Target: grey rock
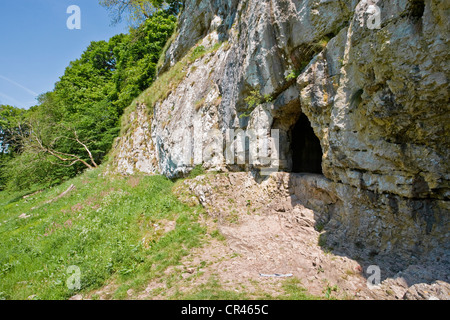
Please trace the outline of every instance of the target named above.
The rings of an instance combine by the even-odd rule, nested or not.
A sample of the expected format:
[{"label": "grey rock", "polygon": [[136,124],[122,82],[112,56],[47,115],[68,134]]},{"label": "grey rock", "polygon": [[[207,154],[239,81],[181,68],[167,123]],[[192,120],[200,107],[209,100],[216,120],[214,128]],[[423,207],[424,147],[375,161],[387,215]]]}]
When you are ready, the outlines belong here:
[{"label": "grey rock", "polygon": [[[303,206],[315,211],[326,224],[328,246],[361,252],[366,259],[393,259],[399,266],[389,271],[393,274],[419,259],[435,254],[433,249],[449,252],[449,194],[450,117],[448,88],[449,68],[449,2],[434,0],[417,1],[399,0],[393,1],[245,0],[188,0],[180,19],[177,37],[167,51],[160,76],[184,58],[195,45],[202,45],[210,51],[195,61],[186,64],[184,78],[164,99],[149,107],[154,112],[149,117],[138,108],[124,120],[130,122],[128,129],[118,140],[114,149],[113,170],[128,174],[136,172],[161,173],[171,178],[186,175],[198,164],[209,170],[249,170],[256,179],[263,164],[226,164],[223,149],[227,129],[280,130],[280,148],[271,148],[270,153],[279,152],[279,170],[288,171],[293,169],[292,130],[301,115],[306,115],[322,149],[322,175],[302,175],[288,180]],[[377,5],[381,12],[380,29],[369,27],[370,9]],[[249,97],[257,101],[252,110],[247,110]],[[242,150],[243,154],[256,147],[248,145]],[[222,42],[221,47],[214,51],[214,45]],[[200,202],[206,202],[207,196],[200,198]],[[246,110],[249,117],[241,117]]]},{"label": "grey rock", "polygon": [[422,283],[411,286],[404,295],[403,298],[405,300],[450,300],[450,286],[448,283],[441,281],[437,281],[432,284],[428,284]]}]

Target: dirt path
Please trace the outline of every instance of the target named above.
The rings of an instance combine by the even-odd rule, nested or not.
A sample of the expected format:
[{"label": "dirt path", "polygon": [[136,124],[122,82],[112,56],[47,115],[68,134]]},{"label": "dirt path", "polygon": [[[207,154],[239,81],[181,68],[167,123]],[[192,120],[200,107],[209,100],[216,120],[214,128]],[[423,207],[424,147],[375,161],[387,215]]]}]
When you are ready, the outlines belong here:
[{"label": "dirt path", "polygon": [[[215,272],[223,285],[231,289],[245,287],[247,291],[259,292],[262,288],[275,297],[285,277],[273,277],[269,275],[291,275],[301,281],[301,285],[312,295],[323,296],[328,288],[334,288],[333,296],[346,299],[370,299],[376,297],[367,286],[367,281],[362,275],[362,267],[355,261],[343,256],[336,256],[320,246],[320,232],[315,229],[314,212],[288,199],[284,188],[273,184],[257,185],[248,174],[239,173],[235,174],[203,176],[186,182],[180,189],[181,195],[184,187],[195,195],[206,208],[210,216],[216,219],[217,227],[226,240],[220,243],[215,242],[193,254],[195,260],[212,262],[205,270],[205,278]],[[216,262],[211,258],[215,256],[228,257]]]},{"label": "dirt path", "polygon": [[[207,227],[209,235],[215,230],[219,230],[222,239],[210,238],[205,247],[193,249],[183,260],[181,266],[167,268],[165,277],[151,281],[143,292],[129,292],[129,299],[168,299],[177,294],[187,294],[206,284],[213,278],[223,289],[238,293],[245,292],[247,297],[259,299],[264,297],[273,298],[283,294],[283,283],[288,279],[296,278],[309,294],[322,298],[355,299],[429,299],[437,297],[441,299],[450,299],[450,285],[444,281],[433,285],[421,284],[410,288],[404,279],[405,274],[413,275],[417,274],[418,266],[413,266],[398,276],[385,279],[378,287],[369,287],[366,269],[356,261],[345,255],[338,255],[325,248],[321,240],[323,233],[317,213],[305,207],[287,191],[287,186],[283,184],[283,179],[270,179],[258,185],[248,173],[232,173],[201,176],[191,180],[186,180],[174,190],[181,200],[195,205],[200,202],[205,208],[208,214],[201,223]],[[110,297],[115,285],[110,285],[97,291],[101,299]],[[167,278],[175,278],[175,283],[167,287]]]}]

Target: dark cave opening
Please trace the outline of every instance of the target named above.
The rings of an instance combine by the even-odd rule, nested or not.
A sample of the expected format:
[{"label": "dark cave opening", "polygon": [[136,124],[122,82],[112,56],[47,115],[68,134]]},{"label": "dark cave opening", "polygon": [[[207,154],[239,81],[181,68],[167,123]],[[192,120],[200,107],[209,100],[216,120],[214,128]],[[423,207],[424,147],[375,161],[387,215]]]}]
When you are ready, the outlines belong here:
[{"label": "dark cave opening", "polygon": [[292,163],[292,172],[297,173],[315,173],[322,174],[322,151],[320,141],[315,134],[309,120],[304,113],[300,117],[291,131],[291,141]]},{"label": "dark cave opening", "polygon": [[410,16],[413,18],[418,19],[422,18],[423,15],[425,10],[425,4],[424,0],[411,0],[409,1],[410,9]]}]

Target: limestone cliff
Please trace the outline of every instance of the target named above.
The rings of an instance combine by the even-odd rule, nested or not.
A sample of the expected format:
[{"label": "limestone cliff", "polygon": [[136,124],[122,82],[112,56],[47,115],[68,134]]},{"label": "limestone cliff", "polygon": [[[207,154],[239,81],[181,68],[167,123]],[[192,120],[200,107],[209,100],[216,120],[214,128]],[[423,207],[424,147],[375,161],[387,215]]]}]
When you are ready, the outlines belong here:
[{"label": "limestone cliff", "polygon": [[[197,163],[210,170],[248,170],[255,173],[255,180],[264,179],[257,174],[265,166],[258,163],[229,164],[226,160],[224,142],[227,138],[227,129],[263,130],[268,137],[274,128],[279,130],[279,147],[269,147],[270,156],[278,155],[277,170],[302,173],[291,177],[290,189],[307,207],[317,212],[327,232],[327,242],[330,247],[357,250],[369,258],[392,256],[401,265],[437,251],[441,252],[441,262],[449,265],[449,211],[449,141],[450,118],[448,86],[449,68],[449,34],[450,2],[441,0],[362,0],[186,0],[175,38],[166,52],[159,78],[163,79],[141,95],[124,118],[124,132],[115,145],[113,166],[118,172],[130,174],[134,172],[161,173],[171,178],[186,175]],[[159,86],[165,83],[169,88],[161,94]],[[244,144],[244,156],[252,145]],[[318,167],[309,165],[318,160]]]}]

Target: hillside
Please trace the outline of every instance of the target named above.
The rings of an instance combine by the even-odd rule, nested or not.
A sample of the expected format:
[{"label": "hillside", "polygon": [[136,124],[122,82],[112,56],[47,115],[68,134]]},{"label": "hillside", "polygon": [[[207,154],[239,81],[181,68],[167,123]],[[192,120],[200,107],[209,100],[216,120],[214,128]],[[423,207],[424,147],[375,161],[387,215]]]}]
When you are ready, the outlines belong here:
[{"label": "hillside", "polygon": [[[212,173],[180,180],[174,183],[161,176],[103,176],[102,168],[90,171],[57,187],[26,194],[1,192],[0,257],[2,264],[0,290],[0,299],[103,299],[296,299],[420,299],[432,297],[448,300],[448,283],[441,280],[431,286],[423,283],[423,276],[446,277],[446,265],[431,261],[427,264],[413,265],[399,273],[383,274],[381,285],[373,288],[368,287],[368,264],[362,258],[353,259],[336,248],[327,247],[325,241],[327,233],[320,224],[315,224],[315,212],[303,206],[295,195],[289,195],[289,174],[275,175],[261,185],[255,184],[247,173]],[[387,261],[383,268],[392,267]]]},{"label": "hillside", "polygon": [[[239,255],[228,248],[226,241],[217,228],[217,224],[208,217],[198,203],[188,205],[181,202],[172,191],[174,187],[182,185],[181,180],[176,184],[161,176],[104,177],[100,168],[86,173],[57,187],[26,194],[1,192],[0,215],[0,259],[2,263],[0,289],[0,299],[148,299],[244,299],[255,298],[310,299],[315,297],[308,294],[297,278],[277,282],[269,289],[264,282],[255,287],[259,290],[245,288],[243,283],[223,283],[219,277],[217,264],[235,261]],[[79,274],[79,282],[73,280]]]},{"label": "hillside", "polygon": [[433,262],[439,270],[449,269],[449,221],[448,156],[450,148],[449,133],[448,86],[448,5],[443,1],[400,1],[392,2],[350,1],[222,1],[204,1],[186,1],[175,36],[168,48],[157,81],[131,104],[122,120],[122,135],[115,143],[110,171],[131,174],[138,172],[150,174],[159,173],[171,178],[184,177],[198,165],[209,171],[232,172],[250,172],[254,182],[261,186],[279,172],[287,173],[289,193],[298,199],[299,204],[314,212],[313,224],[326,231],[324,245],[343,255],[381,268],[384,280],[413,266],[424,266],[419,280],[405,280],[409,286],[414,283],[448,282],[448,272],[425,271]]},{"label": "hillside", "polygon": [[[88,168],[75,167],[62,174],[49,160],[39,174],[52,180],[38,186],[30,182],[35,176],[24,170],[20,177],[31,177],[26,189],[0,191],[0,299],[375,299],[450,300],[450,174],[450,117],[448,83],[449,73],[449,2],[436,0],[357,1],[289,0],[186,0],[175,27],[175,16],[161,13],[166,28],[160,31],[157,21],[136,36],[146,45],[145,51],[129,34],[123,62],[127,80],[111,68],[118,85],[111,104],[107,97],[93,104],[94,116],[88,123],[78,116],[90,112],[90,98],[79,113],[69,113],[72,104],[60,103],[62,109],[85,130],[88,147],[79,141],[77,131],[59,145],[59,135],[47,137],[61,153],[81,152]],[[111,131],[98,130],[104,136],[104,144],[86,134],[94,127],[108,126],[101,111],[104,106],[117,106]],[[132,52],[152,53],[148,65],[143,57],[135,70]],[[152,41],[143,36],[150,30],[160,41],[153,52]],[[27,158],[21,154],[11,163],[28,168]],[[51,98],[36,109],[42,113],[52,104]],[[72,93],[84,97],[81,91],[69,86]],[[103,87],[102,94],[109,97],[111,90]],[[44,160],[53,159],[46,148]],[[69,97],[61,92],[61,102]],[[93,59],[86,59],[90,69]]]}]

